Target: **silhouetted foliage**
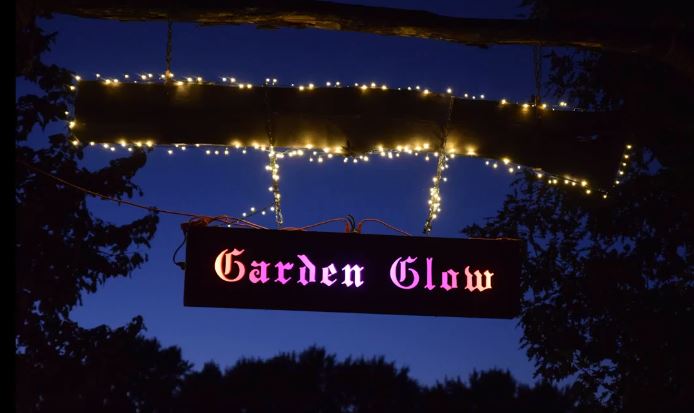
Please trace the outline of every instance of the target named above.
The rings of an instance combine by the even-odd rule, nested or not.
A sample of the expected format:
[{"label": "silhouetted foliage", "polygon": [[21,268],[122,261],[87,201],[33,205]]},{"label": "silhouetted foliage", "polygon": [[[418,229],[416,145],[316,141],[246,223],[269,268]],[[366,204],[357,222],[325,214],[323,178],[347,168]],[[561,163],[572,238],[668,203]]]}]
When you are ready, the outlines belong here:
[{"label": "silhouetted foliage", "polygon": [[[632,155],[614,166],[625,172],[606,199],[546,185],[529,172],[516,181],[500,212],[483,226],[472,225],[464,230],[470,236],[506,236],[524,238],[527,247],[522,280],[524,295],[521,320],[524,330],[523,344],[536,364],[536,373],[549,380],[576,379],[572,390],[585,408],[596,411],[603,408],[613,411],[684,411],[694,405],[694,215],[694,186],[690,177],[694,159],[694,85],[667,66],[643,57],[553,50],[548,54],[551,64],[548,83],[550,93],[587,108],[618,110],[624,113],[626,140],[635,147]],[[615,27],[636,23],[650,27],[669,25],[684,29],[692,15],[684,13],[682,2],[623,2],[527,0],[536,19],[590,19],[614,21]]]},{"label": "silhouetted foliage", "polygon": [[267,360],[243,359],[223,373],[215,363],[207,363],[200,372],[190,373],[183,383],[175,411],[241,412],[256,413],[281,411],[296,412],[362,412],[487,412],[572,412],[572,401],[566,391],[543,382],[533,387],[518,384],[508,371],[493,370],[473,373],[467,385],[459,379],[446,381],[431,387],[422,386],[409,377],[407,369],[399,368],[382,358],[337,360],[335,356],[327,354],[324,349],[312,347],[300,353],[281,354]]},{"label": "silhouetted foliage", "polygon": [[80,300],[83,292],[92,292],[109,278],[128,275],[148,258],[138,247],[148,247],[159,218],[153,213],[123,225],[112,224],[92,215],[87,207],[85,194],[50,179],[25,165],[32,166],[88,188],[98,189],[104,196],[129,197],[140,190],[130,179],[145,162],[145,154],[141,152],[111,161],[109,165],[96,171],[90,171],[79,165],[83,155],[80,148],[72,145],[66,133],[51,134],[46,141],[30,142],[30,134],[65,121],[73,100],[68,86],[73,82],[70,71],[41,62],[41,54],[48,50],[56,34],[46,34],[36,24],[33,2],[23,1],[17,4],[16,37],[16,79],[37,86],[43,94],[20,96],[16,102],[17,114],[15,144],[16,152],[15,223],[16,227],[15,254],[15,296],[16,394],[18,411],[151,411],[169,406],[182,376],[189,369],[176,348],[161,349],[158,341],[141,337],[142,321],[139,317],[124,327],[114,330],[104,327],[85,330],[69,319],[69,312]]}]

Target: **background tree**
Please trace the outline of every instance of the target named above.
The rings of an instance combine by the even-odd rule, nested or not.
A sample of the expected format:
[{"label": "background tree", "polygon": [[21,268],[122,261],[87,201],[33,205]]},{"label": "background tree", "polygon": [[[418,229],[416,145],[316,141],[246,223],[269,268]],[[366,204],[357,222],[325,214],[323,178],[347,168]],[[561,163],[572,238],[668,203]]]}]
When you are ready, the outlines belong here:
[{"label": "background tree", "polygon": [[[463,230],[470,236],[510,236],[525,239],[527,248],[522,283],[525,293],[522,305],[523,344],[536,364],[536,373],[552,381],[575,377],[574,389],[583,406],[624,411],[683,411],[694,404],[694,306],[694,191],[690,172],[694,164],[693,87],[691,80],[653,59],[632,55],[553,50],[548,55],[551,65],[548,81],[549,91],[556,97],[570,100],[576,105],[590,109],[623,111],[628,128],[626,139],[635,149],[620,169],[626,172],[605,200],[547,186],[530,173],[516,181],[501,210],[483,226],[473,225]],[[624,25],[651,28],[666,26],[691,31],[692,15],[675,2],[642,3],[628,2],[525,0],[535,18],[550,20],[611,22],[617,30]]]},{"label": "background tree", "polygon": [[[72,74],[63,68],[42,63],[41,56],[55,39],[55,34],[44,33],[36,24],[37,14],[32,2],[22,1],[17,4],[16,27],[16,83],[26,90],[37,89],[40,93],[21,96],[16,101],[15,223],[16,227],[15,254],[15,295],[16,395],[18,411],[44,411],[48,410],[97,411],[151,410],[169,404],[182,376],[190,367],[182,361],[178,348],[161,349],[158,341],[141,337],[143,322],[139,317],[126,326],[113,330],[103,326],[91,330],[82,328],[69,319],[69,312],[79,302],[83,292],[94,292],[97,287],[112,277],[127,276],[148,258],[140,249],[149,246],[159,218],[153,212],[125,225],[115,225],[92,215],[88,208],[85,194],[38,173],[36,168],[112,197],[131,197],[141,191],[131,178],[145,163],[146,153],[138,152],[127,158],[116,159],[101,169],[91,171],[80,165],[83,154],[80,148],[72,145],[68,132],[56,133],[44,139],[46,129],[57,129],[60,122],[64,125],[72,102],[69,86],[72,82]],[[38,137],[29,141],[32,132]]]},{"label": "background tree", "polygon": [[223,373],[217,365],[211,362],[206,364],[201,371],[188,374],[181,386],[181,391],[175,402],[175,411],[239,412],[254,413],[281,411],[304,412],[366,413],[371,412],[465,412],[564,413],[574,412],[571,396],[564,390],[547,383],[539,383],[534,386],[519,385],[508,371],[492,370],[471,373],[467,384],[459,379],[447,380],[430,387],[420,385],[409,376],[407,369],[399,368],[380,357],[339,360],[321,348],[311,347],[299,353],[284,353],[266,360],[242,359]]}]

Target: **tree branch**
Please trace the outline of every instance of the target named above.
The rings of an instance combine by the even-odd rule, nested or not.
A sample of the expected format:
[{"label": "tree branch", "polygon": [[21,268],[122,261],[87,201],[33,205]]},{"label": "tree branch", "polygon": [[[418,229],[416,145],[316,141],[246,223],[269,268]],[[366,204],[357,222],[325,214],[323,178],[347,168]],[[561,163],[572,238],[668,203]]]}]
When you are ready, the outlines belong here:
[{"label": "tree branch", "polygon": [[289,1],[265,0],[80,0],[40,0],[45,11],[67,14],[83,17],[132,21],[167,20],[205,24],[252,24],[262,28],[286,27],[349,31],[440,40],[472,45],[535,45],[569,47],[643,55],[658,59],[677,69],[694,81],[694,54],[692,50],[692,34],[670,30],[660,30],[578,22],[499,19],[475,19],[443,16],[424,11],[355,5],[311,0]]}]

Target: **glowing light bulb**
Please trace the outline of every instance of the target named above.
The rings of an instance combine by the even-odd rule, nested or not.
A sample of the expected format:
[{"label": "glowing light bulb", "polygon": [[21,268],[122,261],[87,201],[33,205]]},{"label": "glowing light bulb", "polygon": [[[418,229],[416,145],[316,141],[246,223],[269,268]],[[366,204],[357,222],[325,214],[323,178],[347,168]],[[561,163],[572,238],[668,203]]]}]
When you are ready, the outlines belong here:
[{"label": "glowing light bulb", "polygon": [[508,103],[506,99],[502,99],[500,103],[503,105],[504,105]]},{"label": "glowing light bulb", "polygon": [[452,88],[447,88],[446,92],[449,94],[452,94]]},{"label": "glowing light bulb", "polygon": [[484,99],[485,97],[484,93],[483,95],[482,93],[480,96],[481,99]]},{"label": "glowing light bulb", "polygon": [[308,87],[310,90],[314,89],[314,85],[313,83],[309,83]]},{"label": "glowing light bulb", "polygon": [[167,149],[167,153],[170,155],[174,154],[173,153],[173,150],[169,149],[168,151]]},{"label": "glowing light bulb", "polygon": [[331,86],[331,82],[327,81],[329,82],[326,82],[326,86],[329,86],[327,87]]}]

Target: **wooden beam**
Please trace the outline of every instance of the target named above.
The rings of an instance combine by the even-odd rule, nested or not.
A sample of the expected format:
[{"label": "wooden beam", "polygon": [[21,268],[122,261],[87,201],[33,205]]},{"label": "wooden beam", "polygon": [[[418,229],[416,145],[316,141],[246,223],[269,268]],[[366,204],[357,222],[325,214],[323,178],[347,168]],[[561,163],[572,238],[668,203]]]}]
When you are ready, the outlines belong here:
[{"label": "wooden beam", "polygon": [[[427,153],[441,150],[443,128],[447,130],[445,151],[449,153],[501,160],[507,158],[518,164],[539,168],[553,174],[587,180],[595,188],[608,188],[611,184],[624,148],[621,115],[614,112],[584,112],[541,110],[536,114],[532,108],[494,101],[457,98],[450,95],[417,91],[322,87],[303,91],[296,88],[266,87],[242,88],[209,84],[189,84],[167,86],[160,83],[143,84],[121,83],[117,85],[94,81],[80,81],[75,102],[75,122],[71,131],[81,142],[116,143],[150,142],[154,144],[217,145],[222,147],[269,145],[266,127],[271,124],[275,146],[294,149],[311,147],[321,151],[325,147],[341,155],[361,155],[400,148]],[[506,170],[510,165],[499,162],[498,166]]]},{"label": "wooden beam", "polygon": [[694,57],[691,33],[667,29],[661,30],[594,24],[590,22],[574,22],[509,19],[478,19],[443,16],[424,11],[355,5],[312,0],[290,1],[263,0],[39,0],[44,11],[73,15],[82,17],[128,21],[170,20],[178,22],[192,22],[206,25],[219,24],[253,24],[260,28],[278,28],[283,27],[349,31],[440,40],[470,45],[535,45],[569,47],[643,55],[658,59],[684,73],[690,80],[694,80]]}]

